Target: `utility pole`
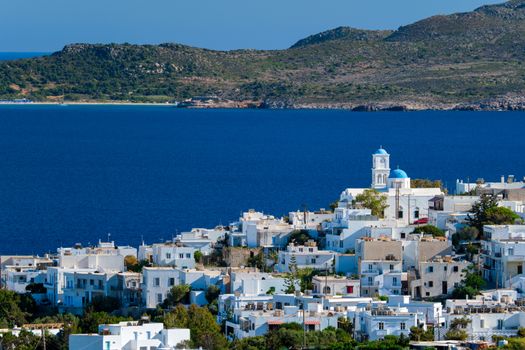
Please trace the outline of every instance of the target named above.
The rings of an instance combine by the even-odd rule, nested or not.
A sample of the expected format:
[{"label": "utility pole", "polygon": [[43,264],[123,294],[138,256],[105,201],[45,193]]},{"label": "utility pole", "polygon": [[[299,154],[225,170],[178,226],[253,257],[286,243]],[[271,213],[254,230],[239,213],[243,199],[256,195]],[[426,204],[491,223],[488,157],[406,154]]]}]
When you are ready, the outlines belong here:
[{"label": "utility pole", "polygon": [[306,307],[304,297],[303,299],[302,305],[303,307],[303,347],[301,348],[306,349],[306,313]]}]

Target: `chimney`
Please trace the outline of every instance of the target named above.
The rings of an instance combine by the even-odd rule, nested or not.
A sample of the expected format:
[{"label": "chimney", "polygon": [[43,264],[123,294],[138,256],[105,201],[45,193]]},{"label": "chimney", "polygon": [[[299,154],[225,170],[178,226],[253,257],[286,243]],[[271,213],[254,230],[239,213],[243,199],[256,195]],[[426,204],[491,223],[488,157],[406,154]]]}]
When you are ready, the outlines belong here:
[{"label": "chimney", "polygon": [[501,177],[501,184],[504,184],[505,182],[505,177],[503,174]]}]

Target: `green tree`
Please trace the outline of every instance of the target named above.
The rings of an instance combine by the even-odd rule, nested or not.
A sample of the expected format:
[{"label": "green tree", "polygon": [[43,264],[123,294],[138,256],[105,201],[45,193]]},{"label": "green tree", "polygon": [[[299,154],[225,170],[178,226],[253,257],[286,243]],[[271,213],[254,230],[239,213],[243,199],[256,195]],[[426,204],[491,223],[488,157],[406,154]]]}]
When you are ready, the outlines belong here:
[{"label": "green tree", "polygon": [[367,189],[361,194],[357,195],[355,199],[355,203],[365,208],[370,209],[373,215],[382,218],[384,215],[384,210],[388,207],[387,202],[387,196],[374,189]]},{"label": "green tree", "polygon": [[473,264],[466,269],[466,273],[465,277],[458,287],[455,288],[452,294],[453,297],[457,299],[463,299],[467,297],[472,298],[479,294],[479,291],[486,285],[486,281],[481,277],[480,273]]},{"label": "green tree", "polygon": [[200,347],[211,350],[226,349],[227,347],[227,342],[221,331],[220,327],[217,323],[214,316],[209,311],[207,308],[202,308],[192,304],[188,309],[188,327],[191,332],[191,339],[194,346]]},{"label": "green tree", "polygon": [[166,328],[184,328],[188,327],[189,317],[187,309],[182,304],[178,304],[171,310],[158,320],[159,321],[163,322]]},{"label": "green tree", "polygon": [[467,218],[468,225],[474,227],[482,234],[484,225],[497,225],[514,224],[520,217],[515,213],[509,209],[504,207],[498,207],[498,202],[495,196],[487,194],[480,195],[480,200],[474,204]]},{"label": "green tree", "polygon": [[295,254],[290,257],[289,267],[289,271],[286,275],[285,280],[285,293],[294,293],[296,289],[296,286],[299,282],[297,274],[297,266]]},{"label": "green tree", "polygon": [[423,225],[425,226],[420,226],[415,228],[413,232],[416,233],[420,233],[424,234],[431,235],[434,237],[445,237],[445,232],[437,227],[432,225]]},{"label": "green tree", "polygon": [[207,289],[205,295],[205,297],[209,304],[217,300],[221,292],[220,288],[215,285],[210,285]]},{"label": "green tree", "polygon": [[508,344],[503,347],[503,349],[508,350],[521,350],[525,349],[525,338],[509,338],[508,340]]},{"label": "green tree", "polygon": [[288,239],[288,243],[293,243],[296,245],[303,245],[307,242],[313,238],[310,235],[308,230],[300,229],[302,230],[293,230],[290,234],[290,235]]},{"label": "green tree", "polygon": [[434,339],[434,332],[433,328],[429,327],[428,327],[426,331],[424,329],[415,326],[410,328],[410,332],[409,336],[410,340],[415,341],[433,341]]},{"label": "green tree", "polygon": [[166,308],[172,307],[180,303],[189,302],[189,294],[191,290],[191,286],[184,284],[178,285],[172,287],[168,293],[166,298],[163,303],[163,306]]},{"label": "green tree", "polygon": [[98,312],[101,311],[110,313],[114,311],[119,310],[121,306],[121,303],[119,299],[114,297],[106,296],[97,296],[93,298],[91,305],[93,308],[93,310]]},{"label": "green tree", "polygon": [[198,250],[194,252],[194,258],[197,263],[201,263],[203,256],[202,252]]},{"label": "green tree", "polygon": [[450,340],[466,340],[468,337],[466,330],[465,330],[469,323],[471,323],[471,320],[466,317],[460,317],[462,318],[457,318],[453,319],[451,323],[448,331],[445,335],[445,339]]},{"label": "green tree", "polygon": [[87,308],[84,313],[80,320],[79,324],[79,328],[82,333],[98,333],[98,326],[104,324],[110,324],[117,323],[123,321],[127,321],[131,320],[130,318],[114,316],[106,312],[98,312],[94,311],[90,308]]},{"label": "green tree", "polygon": [[26,323],[31,314],[30,312],[34,310],[34,302],[30,296],[18,294],[14,292],[6,290],[0,290],[0,325],[6,326],[10,328],[14,327],[15,325],[20,326],[25,323]]}]

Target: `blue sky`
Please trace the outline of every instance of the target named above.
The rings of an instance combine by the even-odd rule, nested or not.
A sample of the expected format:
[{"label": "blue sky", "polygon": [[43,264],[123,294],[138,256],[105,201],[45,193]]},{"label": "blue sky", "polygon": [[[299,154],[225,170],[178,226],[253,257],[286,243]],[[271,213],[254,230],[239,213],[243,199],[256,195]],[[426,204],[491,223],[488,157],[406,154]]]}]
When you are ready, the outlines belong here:
[{"label": "blue sky", "polygon": [[485,4],[499,3],[503,0],[304,0],[45,0],[6,0],[1,2],[0,21],[0,51],[53,51],[61,49],[65,44],[78,42],[101,43],[117,42],[150,43],[175,42],[214,49],[256,48],[261,49],[279,49],[288,47],[298,40],[312,34],[339,26],[348,26],[367,29],[394,29],[432,15],[468,11]]}]

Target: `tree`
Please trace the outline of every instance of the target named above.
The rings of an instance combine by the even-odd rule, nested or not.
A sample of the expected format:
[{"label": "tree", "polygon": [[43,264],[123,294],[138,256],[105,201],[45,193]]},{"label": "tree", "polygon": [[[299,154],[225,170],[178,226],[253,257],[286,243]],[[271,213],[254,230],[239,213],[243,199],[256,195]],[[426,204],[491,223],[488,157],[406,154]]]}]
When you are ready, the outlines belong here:
[{"label": "tree", "polygon": [[189,294],[191,290],[191,286],[184,284],[178,285],[172,287],[168,293],[166,298],[163,303],[163,306],[167,308],[172,307],[180,303],[188,302]]},{"label": "tree", "polygon": [[201,251],[197,250],[194,254],[194,258],[197,263],[201,263],[203,255]]},{"label": "tree", "polygon": [[300,229],[302,230],[293,230],[290,234],[289,238],[288,239],[288,243],[293,243],[297,245],[303,245],[307,242],[313,238],[309,234],[308,230]]},{"label": "tree", "polygon": [[168,313],[167,313],[160,319],[164,324],[165,328],[186,328],[188,324],[189,318],[188,312],[186,308],[182,304],[178,304]]},{"label": "tree", "polygon": [[493,195],[483,194],[478,202],[475,203],[469,213],[467,220],[468,224],[478,229],[478,230],[482,234],[484,225],[500,225],[513,224],[521,218],[510,209],[498,206],[497,198]]},{"label": "tree", "polygon": [[409,336],[410,340],[415,341],[433,341],[434,339],[434,332],[433,328],[429,327],[426,331],[419,327],[414,326],[410,328],[410,332]]},{"label": "tree", "polygon": [[483,226],[488,222],[486,214],[487,210],[493,208],[497,207],[498,203],[496,197],[491,195],[485,194],[480,195],[480,200],[475,203],[470,210],[466,220],[470,226],[475,227],[481,233],[483,230]]},{"label": "tree", "polygon": [[213,315],[206,308],[202,308],[192,304],[188,309],[188,323],[187,328],[189,328],[191,333],[191,339],[194,346],[210,350],[227,349],[227,342],[221,331],[220,327],[217,323]]},{"label": "tree", "polygon": [[363,193],[356,196],[355,201],[356,204],[360,204],[363,207],[371,210],[373,215],[382,218],[384,215],[384,210],[388,207],[387,202],[387,196],[381,193],[374,189],[366,189]]},{"label": "tree", "polygon": [[467,297],[472,298],[479,294],[480,289],[481,289],[486,285],[486,281],[482,278],[479,272],[473,264],[466,269],[466,274],[464,279],[459,286],[455,288],[452,294],[454,298],[459,299],[463,299]]},{"label": "tree", "polygon": [[286,274],[285,281],[284,283],[286,288],[285,289],[285,293],[294,293],[296,289],[296,286],[298,282],[297,271],[297,266],[295,254],[290,257],[289,268],[290,272]]},{"label": "tree", "polygon": [[[128,271],[139,273],[142,273],[143,268],[152,266],[152,265],[149,261],[145,260],[140,260],[142,261],[139,261],[135,264],[126,265]],[[131,260],[130,262],[132,263],[133,261]]]},{"label": "tree", "polygon": [[93,308],[93,310],[99,312],[99,311],[108,312],[110,313],[121,308],[121,304],[120,300],[114,297],[106,296],[97,296],[92,299],[91,305]]},{"label": "tree", "polygon": [[445,335],[445,339],[450,340],[465,340],[468,338],[468,334],[465,330],[468,325],[471,321],[471,320],[465,317],[460,317],[462,318],[454,318],[450,324],[450,327],[448,331]]},{"label": "tree", "polygon": [[525,327],[521,327],[518,329],[517,336],[520,337],[525,338]]},{"label": "tree", "polygon": [[0,290],[0,325],[12,328],[16,325],[20,326],[28,321],[27,320],[31,315],[29,311],[34,308],[34,305],[30,305],[32,300],[31,296],[21,295],[12,291],[4,290]]},{"label": "tree", "polygon": [[136,257],[133,255],[126,255],[124,259],[124,263],[127,269],[130,270],[134,268],[134,267],[138,265],[138,261]]},{"label": "tree", "polygon": [[411,179],[410,183],[412,188],[439,188],[443,190],[446,190],[443,188],[443,184],[441,180],[420,179]]},{"label": "tree", "polygon": [[82,333],[97,333],[99,325],[106,324],[111,324],[130,320],[129,318],[114,316],[106,312],[99,312],[93,311],[90,307],[85,310],[83,317],[80,320],[79,324],[79,328]]},{"label": "tree", "polygon": [[434,237],[445,237],[445,232],[437,227],[432,225],[423,225],[425,226],[420,226],[415,228],[413,232],[416,233],[421,233],[430,235],[430,234]]},{"label": "tree", "polygon": [[205,297],[209,304],[217,300],[221,292],[220,288],[215,285],[210,285],[207,289],[205,295]]}]

